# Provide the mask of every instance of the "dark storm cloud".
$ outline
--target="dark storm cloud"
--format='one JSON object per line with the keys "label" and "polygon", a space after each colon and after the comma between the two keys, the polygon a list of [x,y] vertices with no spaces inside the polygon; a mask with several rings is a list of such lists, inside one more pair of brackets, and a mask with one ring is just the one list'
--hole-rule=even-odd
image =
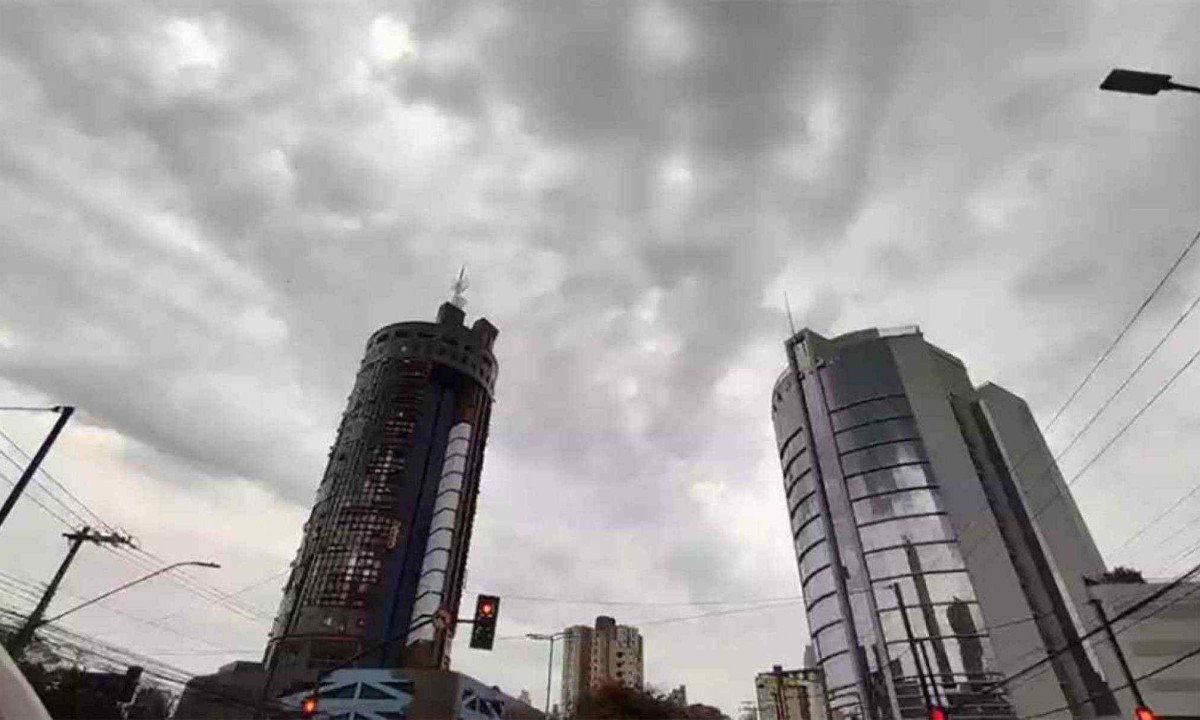
{"label": "dark storm cloud", "polygon": [[[1093,91],[1113,43],[1183,76],[1198,63],[1193,45],[1165,27],[1195,26],[1195,5],[1160,6],[1164,21],[1141,10],[1073,3],[1015,12],[1000,4],[642,2],[567,5],[549,2],[388,4],[22,5],[0,9],[0,113],[4,243],[0,371],[8,381],[86,406],[96,421],[154,449],[135,457],[179,468],[179,485],[245,476],[306,507],[367,335],[384,322],[431,316],[461,261],[472,266],[471,312],[498,324],[501,374],[472,563],[473,586],[595,596],[775,597],[797,590],[767,418],[769,387],[782,364],[782,287],[788,288],[797,325],[833,332],[890,322],[921,322],[934,340],[1042,408],[1086,364],[1178,250],[1195,210],[1200,125],[1173,104],[1125,104]],[[732,704],[752,665],[768,666],[804,641],[794,617],[774,648],[733,648],[721,701]],[[529,606],[514,620],[544,625],[588,621],[595,608]]]}

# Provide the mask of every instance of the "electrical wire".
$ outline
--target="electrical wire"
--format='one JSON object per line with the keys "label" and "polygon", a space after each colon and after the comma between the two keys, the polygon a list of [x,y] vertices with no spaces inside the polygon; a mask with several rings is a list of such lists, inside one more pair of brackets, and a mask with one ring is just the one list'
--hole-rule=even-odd
{"label": "electrical wire", "polygon": [[[116,532],[114,528],[106,522],[51,474],[44,466],[39,466],[38,473],[59,488],[68,497],[81,507],[96,523],[109,532]],[[0,427],[0,436],[5,440],[28,462],[32,461],[31,456],[6,433]],[[5,452],[0,451],[1,454],[17,467],[22,467]],[[83,521],[83,524],[92,524],[87,521]]]}
{"label": "electrical wire", "polygon": [[[1100,632],[1105,628],[1101,625],[1086,633],[1076,640],[1067,643],[1062,647],[1052,652],[1048,652],[1046,657],[1012,674],[1001,680],[984,687],[983,691],[996,687],[1005,686],[1036,668],[1045,665],[1058,656]],[[1200,570],[1200,565],[1196,565],[1191,569],[1160,589],[1140,600],[1114,616],[1108,623],[1110,627],[1126,617],[1138,611],[1160,597],[1169,592],[1182,583],[1189,577]],[[1150,615],[1156,614],[1161,608]]]}
{"label": "electrical wire", "polygon": [[[1161,673],[1187,660],[1200,654],[1200,645],[1194,649],[1167,663],[1134,679],[1134,682],[1139,682]],[[1043,712],[1027,716],[1024,720],[1032,720],[1066,710],[1069,710],[1096,699],[1103,694],[1097,693],[1076,703],[1069,704]],[[1110,688],[1108,692],[1115,692],[1130,687],[1131,683],[1127,682],[1117,687]]]}
{"label": "electrical wire", "polygon": [[[1064,485],[1053,483],[1053,493],[1031,516],[1031,521],[1037,519],[1058,499],[1064,497],[1063,492],[1074,485],[1145,413],[1200,356],[1199,349],[1164,382],[1150,399],[1144,403],[1134,416],[1123,425]],[[982,537],[979,542],[964,553],[964,558],[968,558],[979,550],[983,541]],[[984,560],[989,560],[997,555],[1006,546],[1002,542],[994,548],[993,554]],[[1055,465],[1052,461],[1043,471],[1041,478],[1047,477]]]}
{"label": "electrical wire", "polygon": [[[1068,397],[1057,410],[1040,435],[1036,436],[1013,465],[1013,473],[1016,474],[1039,446],[1038,440],[1055,426],[1063,414],[1091,379],[1099,368],[1117,346],[1175,271],[1200,240],[1200,230],[1198,230],[1180,255],[1163,276],[1158,283],[1127,322]],[[1119,389],[1104,404],[1105,409],[1132,378],[1191,312],[1197,306],[1195,301],[1192,306],[1173,325],[1155,347],[1129,375]],[[971,521],[961,534],[965,538],[976,525],[978,519]],[[1096,412],[1088,422],[1088,426],[1102,413],[1103,409]],[[1071,446],[1082,434],[1082,430],[1070,441]],[[1055,457],[1055,462],[1066,451]]]}
{"label": "electrical wire", "polygon": [[1144,525],[1136,532],[1128,538],[1111,553],[1113,557],[1131,544],[1135,540],[1156,524],[1160,520],[1188,500],[1200,492],[1200,481],[1193,488],[1165,510],[1161,512]]}
{"label": "electrical wire", "polygon": [[1068,406],[1073,402],[1095,373],[1113,351],[1156,296],[1174,272],[1180,265],[1200,240],[1200,230],[1198,230],[1181,254],[1162,277],[1158,283],[1141,304],[1136,311],[1093,365],[1089,371],[1075,388],[1067,399],[1057,411],[1046,426],[1047,433],[1059,420]]}

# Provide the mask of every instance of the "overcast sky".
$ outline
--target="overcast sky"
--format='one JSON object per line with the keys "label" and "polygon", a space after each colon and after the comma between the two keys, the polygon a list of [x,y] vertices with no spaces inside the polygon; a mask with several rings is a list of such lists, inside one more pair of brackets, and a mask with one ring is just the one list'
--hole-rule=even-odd
{"label": "overcast sky", "polygon": [[[237,598],[271,617],[368,334],[387,322],[432,318],[461,263],[470,267],[469,320],[483,314],[499,328],[500,375],[466,591],[504,594],[500,637],[590,622],[602,611],[631,624],[748,608],[744,601],[800,595],[769,416],[770,387],[784,365],[785,289],[797,324],[825,333],[916,323],[930,340],[964,359],[976,383],[992,380],[1027,398],[1044,424],[1200,226],[1200,98],[1176,93],[1150,98],[1099,92],[1096,85],[1114,65],[1173,73],[1182,82],[1200,83],[1200,3],[1145,3],[893,3],[635,2],[576,5],[544,2],[328,3],[7,2],[0,13],[0,405],[74,404],[80,408],[45,466],[88,507],[165,560],[216,559],[224,568],[197,572],[224,591],[273,578]],[[1200,497],[1191,498],[1124,549],[1125,539],[1200,481],[1200,369],[1191,369],[1073,488],[1106,558],[1166,575],[1172,558],[1196,541]],[[808,639],[801,605],[795,602],[692,621],[644,624],[647,680],[734,712],[760,669],[799,665]],[[153,582],[70,620],[68,626],[199,673],[261,652],[269,623],[244,619],[166,582]],[[1189,258],[1049,437],[1063,445],[1200,290],[1200,257]],[[65,551],[60,522],[33,504],[34,489],[0,533],[0,573],[45,582]],[[1064,461],[1071,476],[1195,349],[1200,319],[1190,318]],[[470,650],[461,636],[452,660],[458,669],[542,702],[547,647],[504,639],[491,654]],[[84,547],[55,608],[134,578],[141,570],[98,547]],[[54,416],[1,412],[0,427],[32,452]],[[568,604],[581,597],[645,605]]]}

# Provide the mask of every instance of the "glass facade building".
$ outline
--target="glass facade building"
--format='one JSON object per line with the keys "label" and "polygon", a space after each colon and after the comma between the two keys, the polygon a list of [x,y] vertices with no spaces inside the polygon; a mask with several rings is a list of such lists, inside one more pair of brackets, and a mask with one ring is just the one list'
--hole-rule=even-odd
{"label": "glass facade building", "polygon": [[440,607],[457,614],[465,571],[497,371],[492,346],[499,332],[484,318],[466,327],[462,308],[448,302],[440,307],[436,322],[406,322],[385,326],[371,335],[332,449],[267,646],[265,662],[272,674],[332,668],[390,637],[403,637],[357,663],[366,666],[447,667],[451,630],[437,629],[428,621]]}
{"label": "glass facade building", "polygon": [[1037,653],[1079,638],[1072,613],[1074,600],[1064,592],[1058,568],[1037,534],[994,425],[988,422],[987,405],[970,382],[962,362],[925,341],[915,327],[890,331],[868,330],[828,339],[806,329],[788,340],[789,367],[773,388],[772,412],[809,628],[824,677],[827,705],[833,718],[925,717],[929,704],[947,705],[955,716],[1011,718],[1105,690],[1082,650],[1054,664],[1054,671],[1012,690],[988,685],[1038,658]]}

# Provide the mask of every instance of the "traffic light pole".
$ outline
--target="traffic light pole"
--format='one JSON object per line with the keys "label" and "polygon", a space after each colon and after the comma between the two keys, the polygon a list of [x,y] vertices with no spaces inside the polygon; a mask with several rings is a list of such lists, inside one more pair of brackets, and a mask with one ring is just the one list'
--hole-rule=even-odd
{"label": "traffic light pole", "polygon": [[14,486],[0,510],[0,525],[1,527],[34,475],[51,447],[74,412],[75,408],[71,406],[61,406],[56,408],[60,414],[58,419],[50,431]]}
{"label": "traffic light pole", "polygon": [[1102,604],[1100,600],[1092,597],[1089,601],[1093,606],[1101,622],[1134,698],[1138,707],[1145,707],[1146,705],[1136,680],[1129,667],[1123,652],[1116,638]]}

